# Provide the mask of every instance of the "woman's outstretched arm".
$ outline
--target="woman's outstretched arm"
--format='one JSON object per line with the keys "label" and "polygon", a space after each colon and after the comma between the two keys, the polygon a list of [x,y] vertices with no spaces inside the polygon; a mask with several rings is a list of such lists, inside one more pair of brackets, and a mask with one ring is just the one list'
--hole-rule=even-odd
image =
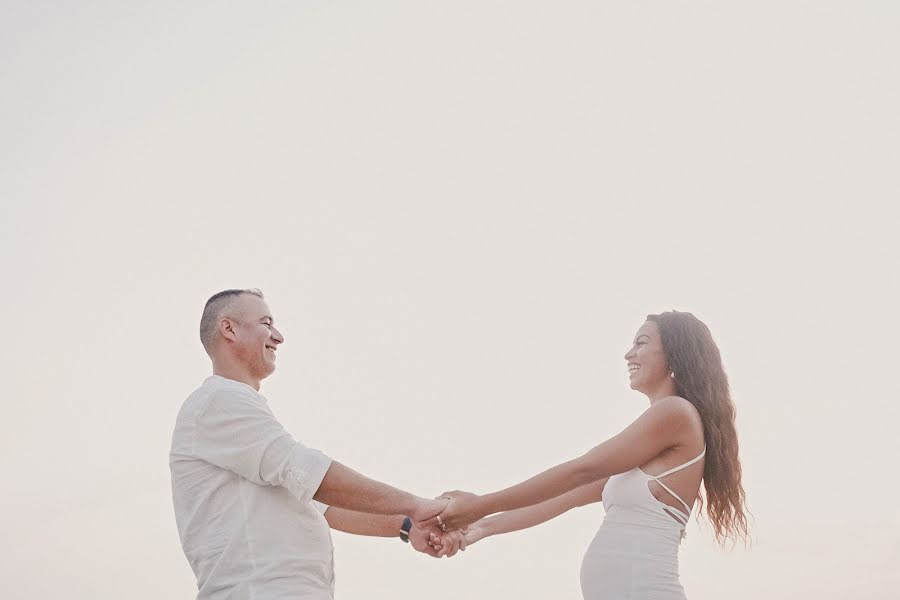
{"label": "woman's outstretched arm", "polygon": [[471,525],[465,535],[466,544],[470,545],[480,540],[491,536],[529,528],[545,522],[558,516],[574,508],[600,501],[607,478],[600,481],[589,483],[557,497],[532,506],[505,512],[484,518]]}
{"label": "woman's outstretched arm", "polygon": [[564,494],[575,488],[627,471],[646,463],[664,451],[677,445],[689,438],[697,423],[694,407],[686,400],[676,397],[667,397],[656,402],[625,430],[579,457],[551,468],[523,482],[500,491],[482,496],[459,491],[443,494],[453,499],[440,515],[430,520],[451,530],[463,528],[487,515],[534,505]]}
{"label": "woman's outstretched arm", "polygon": [[600,501],[607,479],[605,478],[599,481],[591,483],[536,505],[497,514],[480,520],[470,525],[468,529],[448,532],[443,535],[442,547],[437,556],[452,555],[459,550],[465,550],[467,546],[487,537],[529,528],[545,522],[562,514],[573,508]]}

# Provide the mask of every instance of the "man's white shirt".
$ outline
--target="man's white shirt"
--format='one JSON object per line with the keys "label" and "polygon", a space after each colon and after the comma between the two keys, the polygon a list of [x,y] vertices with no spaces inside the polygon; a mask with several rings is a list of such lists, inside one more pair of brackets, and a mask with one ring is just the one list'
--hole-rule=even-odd
{"label": "man's white shirt", "polygon": [[213,375],[185,400],[176,420],[169,460],[176,520],[184,552],[197,578],[198,600],[278,600],[282,599],[333,600],[333,545],[329,527],[323,515],[327,506],[312,499],[331,463],[331,458],[294,440],[275,418],[264,397],[249,385]]}

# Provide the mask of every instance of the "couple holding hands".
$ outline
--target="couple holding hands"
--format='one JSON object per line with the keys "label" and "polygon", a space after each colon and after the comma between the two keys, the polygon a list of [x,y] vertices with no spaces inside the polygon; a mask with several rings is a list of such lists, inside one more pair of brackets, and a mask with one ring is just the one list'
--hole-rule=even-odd
{"label": "couple holding hands", "polygon": [[259,289],[221,291],[206,302],[200,326],[201,340],[213,363],[213,375],[185,400],[177,417],[169,459],[175,514],[182,546],[197,579],[198,599],[229,598],[334,600],[333,553],[329,528],[362,535],[389,537],[397,536],[431,556],[450,556],[484,538],[537,525],[578,506],[601,501],[607,513],[580,566],[584,599],[680,600],[686,598],[678,576],[678,549],[691,513],[705,487],[705,512],[720,543],[747,537],[747,521],[735,422],[735,412],[719,351],[707,327],[690,313],[670,312],[647,316],[625,356],[631,387],[648,398],[649,408],[623,431],[579,456],[505,489],[482,495],[455,491],[430,501],[371,479],[294,440],[279,423],[258,391],[262,379],[274,372],[276,350],[284,340]]}

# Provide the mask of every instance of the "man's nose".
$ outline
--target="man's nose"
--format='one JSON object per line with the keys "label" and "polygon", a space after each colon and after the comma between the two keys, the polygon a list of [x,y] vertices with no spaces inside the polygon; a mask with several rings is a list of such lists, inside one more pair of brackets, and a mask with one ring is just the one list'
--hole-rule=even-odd
{"label": "man's nose", "polygon": [[272,331],[272,337],[275,342],[279,344],[283,343],[284,342],[284,338],[282,334],[278,330],[273,328]]}

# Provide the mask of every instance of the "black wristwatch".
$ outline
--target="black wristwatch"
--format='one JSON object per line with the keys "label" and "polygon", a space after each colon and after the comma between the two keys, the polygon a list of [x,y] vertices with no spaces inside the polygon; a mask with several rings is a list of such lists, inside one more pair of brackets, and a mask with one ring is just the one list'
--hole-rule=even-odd
{"label": "black wristwatch", "polygon": [[405,517],[400,529],[399,536],[401,540],[405,543],[409,543],[409,537],[412,526],[412,522],[409,517]]}

